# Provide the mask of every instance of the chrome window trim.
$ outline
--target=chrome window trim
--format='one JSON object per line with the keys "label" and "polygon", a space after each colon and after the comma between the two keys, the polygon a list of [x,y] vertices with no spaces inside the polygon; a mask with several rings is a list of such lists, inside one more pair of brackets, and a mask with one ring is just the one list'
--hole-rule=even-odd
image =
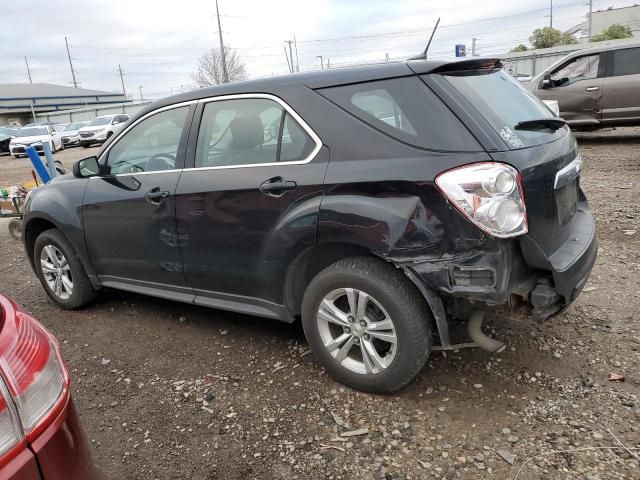
{"label": "chrome window trim", "polygon": [[315,147],[304,159],[292,161],[260,163],[233,165],[226,165],[203,167],[196,167],[184,168],[185,172],[192,171],[231,169],[258,167],[264,167],[284,165],[300,165],[308,163],[312,161],[321,149],[323,144],[319,137],[296,111],[280,98],[272,94],[256,93],[244,93],[240,94],[223,95],[205,98],[198,100],[198,104],[204,104],[219,101],[242,99],[265,99],[274,101],[280,105],[303,129],[311,138],[315,142]]}
{"label": "chrome window trim", "polygon": [[[146,172],[135,172],[114,174],[115,177],[179,172],[231,169],[278,166],[299,165],[310,163],[318,153],[322,147],[322,142],[319,137],[296,111],[280,98],[272,94],[256,93],[245,93],[241,94],[233,94],[210,97],[178,103],[159,108],[148,113],[138,119],[126,128],[117,134],[118,135],[105,151],[99,157],[98,161],[101,166],[107,161],[108,154],[111,149],[128,131],[147,118],[163,111],[190,105],[197,103],[202,104],[213,102],[240,99],[266,99],[274,101],[280,105],[303,129],[311,138],[315,142],[315,147],[303,160],[235,165],[227,165],[204,167],[189,167],[181,169],[162,170]],[[105,178],[101,176],[94,176],[89,178]]]}
{"label": "chrome window trim", "polygon": [[[190,100],[192,101],[181,102],[156,109],[139,118],[120,132],[116,134],[117,136],[104,152],[101,153],[97,163],[102,166],[106,163],[108,154],[115,144],[116,145],[124,135],[137,125],[146,119],[158,113],[169,110],[182,107],[189,106],[198,102],[198,100]],[[149,172],[138,172],[114,174],[115,177],[122,176],[139,175],[155,173],[172,172],[180,171],[183,169],[174,169],[170,170],[161,170]],[[101,176],[89,177],[92,178],[105,178]]]}

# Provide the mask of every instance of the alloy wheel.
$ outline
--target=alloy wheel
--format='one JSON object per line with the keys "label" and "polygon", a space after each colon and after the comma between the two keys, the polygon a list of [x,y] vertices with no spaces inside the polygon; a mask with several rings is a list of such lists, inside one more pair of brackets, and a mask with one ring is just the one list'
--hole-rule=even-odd
{"label": "alloy wheel", "polygon": [[368,294],[360,290],[351,288],[341,288],[329,292],[322,300],[317,312],[317,326],[323,345],[332,357],[348,370],[361,374],[378,374],[388,368],[396,357],[398,342],[394,322],[378,301]]}
{"label": "alloy wheel", "polygon": [[48,287],[55,296],[63,300],[69,299],[73,292],[73,281],[70,266],[64,254],[54,245],[48,244],[42,248],[40,256],[40,264],[43,276]]}

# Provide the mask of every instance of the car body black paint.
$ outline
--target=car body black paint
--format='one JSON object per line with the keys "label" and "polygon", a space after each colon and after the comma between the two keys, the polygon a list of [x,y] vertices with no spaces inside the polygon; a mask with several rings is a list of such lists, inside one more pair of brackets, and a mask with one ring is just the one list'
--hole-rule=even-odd
{"label": "car body black paint", "polygon": [[[572,301],[585,283],[595,259],[596,241],[590,234],[594,222],[582,193],[573,218],[564,225],[558,218],[551,176],[578,155],[574,138],[566,126],[550,134],[546,144],[520,149],[508,145],[483,117],[442,75],[428,73],[445,62],[410,62],[236,83],[182,94],[155,103],[139,113],[130,123],[160,108],[222,95],[265,94],[276,96],[292,108],[322,140],[322,148],[308,164],[201,170],[193,169],[200,108],[192,106],[193,126],[179,145],[185,159],[174,172],[82,179],[64,177],[33,193],[26,209],[25,230],[34,219],[48,219],[68,236],[94,283],[288,321],[300,312],[287,295],[287,281],[305,279],[294,272],[301,258],[319,248],[352,245],[402,267],[428,298],[433,308],[448,307],[459,301],[497,308],[509,307],[514,294],[527,300],[539,282],[553,281],[561,298],[558,309]],[[313,90],[417,75],[454,113],[462,129],[478,140],[477,152],[435,151],[404,144],[361,121]],[[529,214],[529,233],[521,237],[501,240],[486,235],[455,210],[435,185],[436,175],[462,165],[494,161],[508,163],[520,171]],[[462,268],[490,270],[493,284],[480,286],[455,285],[451,278]],[[274,177],[295,181],[297,188],[275,199],[259,191],[259,184]],[[140,195],[157,187],[171,193],[160,205],[145,204]],[[574,249],[571,238],[577,233],[585,235]],[[102,153],[123,134],[107,140]]]}

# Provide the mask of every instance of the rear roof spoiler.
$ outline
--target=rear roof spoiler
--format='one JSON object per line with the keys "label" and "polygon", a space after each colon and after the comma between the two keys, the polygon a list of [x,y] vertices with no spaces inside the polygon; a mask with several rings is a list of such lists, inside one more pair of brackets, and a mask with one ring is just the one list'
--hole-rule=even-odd
{"label": "rear roof spoiler", "polygon": [[434,62],[416,61],[411,61],[407,62],[410,67],[416,74],[435,73],[449,73],[469,71],[476,71],[480,70],[484,71],[491,70],[500,69],[504,66],[500,58],[474,58],[473,59],[435,64]]}

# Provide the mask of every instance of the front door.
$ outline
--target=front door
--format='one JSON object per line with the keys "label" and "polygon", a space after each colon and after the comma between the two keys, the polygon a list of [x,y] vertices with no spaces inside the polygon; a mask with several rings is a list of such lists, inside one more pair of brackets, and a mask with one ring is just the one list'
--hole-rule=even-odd
{"label": "front door", "polygon": [[293,251],[300,252],[314,244],[317,221],[328,155],[317,137],[301,119],[273,96],[257,95],[210,101],[199,106],[202,112],[194,150],[193,168],[185,168],[176,192],[178,229],[183,240],[182,247],[186,275],[196,294],[196,302],[233,309],[233,302],[250,303],[249,297],[280,303],[283,286],[283,276]]}
{"label": "front door", "polygon": [[537,93],[541,99],[558,100],[561,117],[568,121],[571,125],[582,126],[597,125],[601,120],[603,69],[600,64],[601,54],[595,54],[572,59],[568,62],[551,73],[550,85],[546,88],[539,89]]}
{"label": "front door", "polygon": [[192,111],[187,104],[152,113],[131,126],[100,157],[101,175],[90,179],[84,198],[83,219],[87,245],[94,270],[104,285],[164,296],[167,289],[173,290],[174,294],[189,300],[191,291],[184,276],[175,224],[175,191],[184,163],[187,137]]}

